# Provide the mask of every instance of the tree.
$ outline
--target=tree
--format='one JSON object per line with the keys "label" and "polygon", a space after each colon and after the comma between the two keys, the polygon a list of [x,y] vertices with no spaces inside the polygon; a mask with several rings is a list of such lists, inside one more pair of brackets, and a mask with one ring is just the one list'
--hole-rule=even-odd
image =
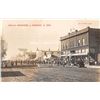
{"label": "tree", "polygon": [[36,58],[36,53],[31,51],[29,52],[27,52],[27,54],[29,58],[29,59],[33,59]]}
{"label": "tree", "polygon": [[1,56],[3,59],[6,55],[7,48],[7,44],[5,40],[1,37]]}
{"label": "tree", "polygon": [[34,59],[36,57],[36,53],[28,50],[29,49],[23,48],[19,48],[19,51],[23,52],[22,53],[22,57],[23,55],[24,59],[28,58],[30,61],[30,59]]}

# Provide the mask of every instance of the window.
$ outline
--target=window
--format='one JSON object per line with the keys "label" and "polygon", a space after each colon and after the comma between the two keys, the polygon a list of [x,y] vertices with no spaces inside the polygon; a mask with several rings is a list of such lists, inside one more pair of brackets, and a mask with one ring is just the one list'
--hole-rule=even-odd
{"label": "window", "polygon": [[86,51],[86,49],[82,49],[82,53],[85,53]]}
{"label": "window", "polygon": [[80,48],[79,53],[81,53],[81,49]]}
{"label": "window", "polygon": [[76,50],[76,53],[79,53],[79,50]]}
{"label": "window", "polygon": [[76,47],[77,46],[76,41],[75,39],[74,41],[74,47]]}
{"label": "window", "polygon": [[62,44],[62,50],[64,50],[64,44]]}
{"label": "window", "polygon": [[63,48],[65,51],[66,47],[66,44],[63,44]]}
{"label": "window", "polygon": [[83,37],[82,41],[82,45],[85,45],[85,39]]}
{"label": "window", "polygon": [[78,40],[78,46],[80,46],[81,42],[82,41]]}
{"label": "window", "polygon": [[63,51],[64,49],[64,43],[63,45]]}
{"label": "window", "polygon": [[66,50],[68,47],[66,43],[66,45]]}
{"label": "window", "polygon": [[89,49],[86,49],[86,53],[90,52],[89,51]]}

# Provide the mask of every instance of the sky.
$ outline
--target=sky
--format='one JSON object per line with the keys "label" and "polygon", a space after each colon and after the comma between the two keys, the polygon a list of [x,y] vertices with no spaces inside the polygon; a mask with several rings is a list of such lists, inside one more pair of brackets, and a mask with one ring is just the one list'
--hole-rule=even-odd
{"label": "sky", "polygon": [[99,21],[97,20],[91,20],[83,19],[71,19],[73,20],[67,19],[34,19],[11,19],[9,20],[3,20],[2,28],[2,32],[3,36],[7,43],[7,57],[9,58],[17,55],[19,51],[20,48],[25,48],[32,51],[36,51],[37,48],[41,50],[48,50],[50,48],[52,50],[56,50],[60,49],[60,37],[66,35],[70,32],[77,30],[75,29],[79,30],[85,28],[89,26],[93,28],[99,28]]}

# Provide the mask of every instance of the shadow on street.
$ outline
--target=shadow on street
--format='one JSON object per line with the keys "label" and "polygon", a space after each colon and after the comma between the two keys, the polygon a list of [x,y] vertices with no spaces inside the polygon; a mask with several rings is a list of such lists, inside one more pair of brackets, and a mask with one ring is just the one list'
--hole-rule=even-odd
{"label": "shadow on street", "polygon": [[24,74],[19,71],[10,71],[4,72],[5,71],[1,72],[2,77],[11,77],[22,76],[26,76]]}

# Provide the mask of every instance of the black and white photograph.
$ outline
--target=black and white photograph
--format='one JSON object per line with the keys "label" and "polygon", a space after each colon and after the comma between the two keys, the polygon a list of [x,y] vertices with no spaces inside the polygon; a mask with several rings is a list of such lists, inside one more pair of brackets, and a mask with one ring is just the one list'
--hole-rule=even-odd
{"label": "black and white photograph", "polygon": [[1,47],[1,81],[4,82],[99,82],[100,80],[100,24],[100,20],[96,20],[74,19],[47,19],[49,20],[43,19],[22,19],[14,20],[16,19],[4,20],[2,22]]}

